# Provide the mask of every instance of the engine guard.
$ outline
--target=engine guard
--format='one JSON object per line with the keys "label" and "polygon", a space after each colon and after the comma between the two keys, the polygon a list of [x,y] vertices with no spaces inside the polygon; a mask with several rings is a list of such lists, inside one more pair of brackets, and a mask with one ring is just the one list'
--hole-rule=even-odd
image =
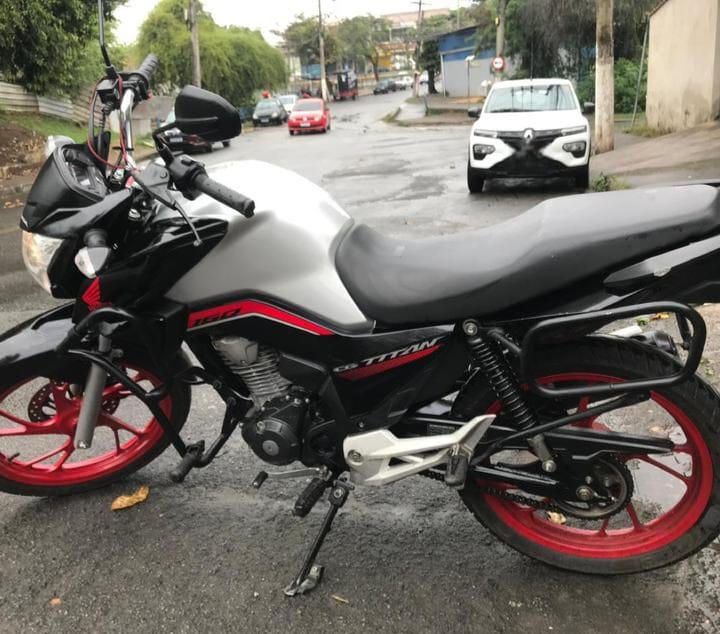
{"label": "engine guard", "polygon": [[33,372],[40,376],[82,382],[87,375],[88,363],[80,359],[57,354],[55,350],[58,345],[65,337],[73,325],[72,316],[74,304],[70,303],[50,310],[16,326],[0,336],[0,385],[6,385]]}

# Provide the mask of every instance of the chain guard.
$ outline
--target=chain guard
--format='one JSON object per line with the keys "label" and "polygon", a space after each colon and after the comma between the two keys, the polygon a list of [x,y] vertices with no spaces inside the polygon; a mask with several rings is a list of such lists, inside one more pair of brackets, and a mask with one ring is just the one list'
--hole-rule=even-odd
{"label": "chain guard", "polygon": [[[629,503],[634,492],[634,481],[631,473],[626,464],[621,462],[615,458],[606,457],[601,460],[609,463],[619,471],[626,482],[627,488],[624,501],[609,512],[595,517],[589,517],[585,514],[578,514],[568,502],[558,500],[548,501],[530,497],[517,493],[512,493],[503,489],[485,486],[479,487],[482,492],[492,496],[543,511],[557,513],[580,519],[589,520],[603,519],[611,517],[623,511]],[[419,475],[439,481],[444,481],[444,473],[439,470],[428,470]]]}

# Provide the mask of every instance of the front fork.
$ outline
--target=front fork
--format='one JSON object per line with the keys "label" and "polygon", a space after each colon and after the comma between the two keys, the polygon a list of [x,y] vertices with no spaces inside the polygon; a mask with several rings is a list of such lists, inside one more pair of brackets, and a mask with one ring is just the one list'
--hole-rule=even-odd
{"label": "front fork", "polygon": [[[108,376],[107,372],[96,363],[91,363],[84,389],[82,402],[74,438],[74,445],[76,449],[87,449],[91,448],[95,429],[103,402],[103,396]],[[107,359],[111,355],[111,338],[103,334],[98,335],[98,353]]]}

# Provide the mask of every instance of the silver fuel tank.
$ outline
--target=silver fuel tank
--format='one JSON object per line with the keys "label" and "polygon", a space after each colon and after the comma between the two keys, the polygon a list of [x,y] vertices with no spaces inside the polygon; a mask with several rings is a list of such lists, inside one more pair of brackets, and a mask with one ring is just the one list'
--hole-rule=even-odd
{"label": "silver fuel tank", "polygon": [[237,296],[274,298],[302,313],[314,314],[343,331],[368,332],[372,327],[372,321],[365,317],[345,288],[336,270],[335,255],[339,241],[354,221],[324,190],[294,172],[260,161],[247,160],[222,163],[208,168],[208,173],[212,178],[254,200],[256,204],[255,216],[250,219],[202,194],[196,201],[180,201],[190,217],[205,217],[222,218],[228,222],[228,232],[221,242],[175,284],[166,295],[170,300],[193,305],[210,303],[215,299]]}

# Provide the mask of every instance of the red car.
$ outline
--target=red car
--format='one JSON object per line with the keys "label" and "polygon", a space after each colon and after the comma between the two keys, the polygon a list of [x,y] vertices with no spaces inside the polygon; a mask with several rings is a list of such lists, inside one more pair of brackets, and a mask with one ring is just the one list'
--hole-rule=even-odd
{"label": "red car", "polygon": [[291,136],[297,133],[314,130],[318,130],[324,133],[331,129],[330,110],[322,99],[312,98],[306,98],[297,101],[295,104],[288,120],[288,129]]}

